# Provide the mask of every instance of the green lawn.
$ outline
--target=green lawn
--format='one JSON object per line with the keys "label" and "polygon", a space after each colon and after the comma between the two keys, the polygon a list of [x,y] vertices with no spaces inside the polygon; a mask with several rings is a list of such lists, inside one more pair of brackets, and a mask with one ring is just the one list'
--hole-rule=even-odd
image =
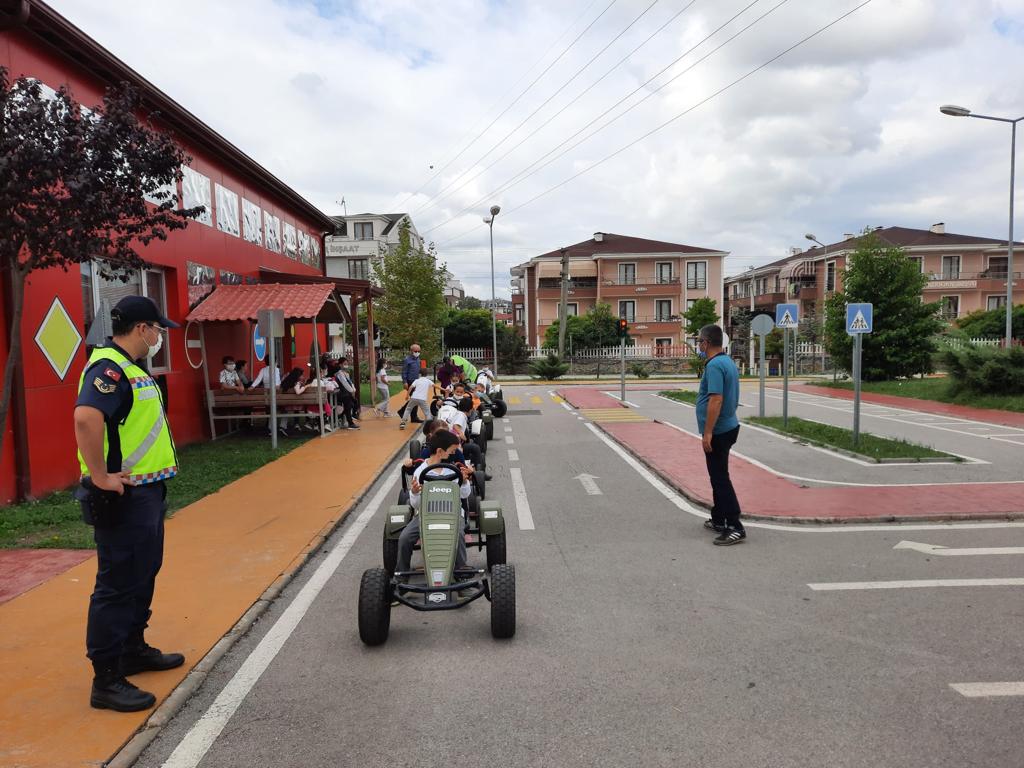
{"label": "green lawn", "polygon": [[[370,393],[371,387],[370,383],[362,383],[360,387],[361,404],[367,406],[371,405]],[[403,388],[401,381],[389,381],[389,388],[392,396],[401,391]],[[374,392],[374,396],[376,397],[378,393]]]}
{"label": "green lawn", "polygon": [[947,458],[956,461],[960,459],[927,447],[908,442],[861,433],[859,444],[854,447],[852,430],[793,417],[788,418],[788,428],[783,429],[781,417],[746,417],[744,421],[767,427],[815,445],[830,448],[838,448],[876,459]]}
{"label": "green lawn", "polygon": [[[168,505],[170,513],[212,493],[231,482],[286,454],[307,440],[308,436],[280,439],[276,452],[271,449],[269,438],[261,433],[257,436],[229,437],[217,441],[190,445],[178,451],[180,474],[168,483]],[[92,529],[81,521],[80,507],[68,491],[60,491],[42,499],[0,508],[0,548],[94,548]]]}
{"label": "green lawn", "polygon": [[659,392],[660,395],[677,401],[693,405],[696,405],[698,392],[697,390],[672,390]]}
{"label": "green lawn", "polygon": [[[1024,412],[1024,395],[978,395],[963,393],[956,396],[949,395],[949,380],[943,377],[933,377],[922,379],[914,379],[880,382],[866,382],[862,384],[862,391],[871,393],[916,398],[972,407],[1020,412]],[[852,382],[823,382],[813,381],[814,386],[825,386],[834,388],[852,390],[853,386]]]}

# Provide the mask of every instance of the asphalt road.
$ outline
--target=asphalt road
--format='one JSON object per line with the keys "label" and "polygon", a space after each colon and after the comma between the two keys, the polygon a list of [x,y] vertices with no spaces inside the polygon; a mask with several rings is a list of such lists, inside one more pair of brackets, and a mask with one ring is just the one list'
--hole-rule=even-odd
{"label": "asphalt road", "polygon": [[[539,389],[508,390],[523,397],[491,444],[489,498],[502,499],[509,524],[509,559],[518,569],[518,631],[511,641],[494,641],[489,634],[489,606],[480,601],[459,612],[429,615],[395,608],[388,643],[376,649],[362,646],[355,627],[359,574],[380,562],[380,534],[386,507],[377,510],[360,534],[358,509],[245,638],[217,666],[203,687],[146,751],[137,765],[218,768],[265,766],[631,766],[916,768],[920,766],[1018,768],[1024,765],[1024,695],[965,697],[950,684],[1024,681],[1024,579],[1016,585],[832,590],[812,584],[1024,577],[1024,526],[875,526],[825,529],[751,524],[747,542],[731,548],[714,547],[697,511],[655,486],[575,415]],[[1019,551],[948,556],[893,546],[904,540],[953,548],[1019,547]],[[519,531],[511,470],[519,467],[535,528]],[[589,495],[575,475],[593,475],[600,495]]]}

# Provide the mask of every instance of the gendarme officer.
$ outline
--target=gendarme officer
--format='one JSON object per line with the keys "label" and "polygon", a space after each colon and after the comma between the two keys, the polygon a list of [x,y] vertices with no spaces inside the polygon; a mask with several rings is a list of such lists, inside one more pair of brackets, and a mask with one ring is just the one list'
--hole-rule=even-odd
{"label": "gendarme officer", "polygon": [[93,525],[98,557],[98,572],[89,607],[86,646],[95,671],[90,700],[92,707],[134,712],[154,706],[155,697],[131,684],[126,677],[140,672],[176,668],[185,662],[181,654],[166,654],[148,645],[144,639],[157,575],[162,564],[166,489],[164,481],[177,475],[177,460],[160,390],[143,365],[162,347],[161,329],[179,327],[162,316],[149,298],[133,296],[121,299],[111,313],[113,337],[93,352],[81,378],[74,416],[76,439],[83,480],[76,497],[82,502],[84,520]]}

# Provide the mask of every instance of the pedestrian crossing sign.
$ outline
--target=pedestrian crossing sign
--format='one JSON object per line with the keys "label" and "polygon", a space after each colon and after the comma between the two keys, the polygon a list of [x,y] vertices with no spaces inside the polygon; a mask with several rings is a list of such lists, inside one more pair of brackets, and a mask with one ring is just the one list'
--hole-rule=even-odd
{"label": "pedestrian crossing sign", "polygon": [[797,328],[799,321],[799,305],[795,303],[789,303],[785,304],[776,304],[776,326],[784,329]]}
{"label": "pedestrian crossing sign", "polygon": [[873,328],[873,305],[870,303],[855,303],[847,305],[847,315],[846,330],[849,335],[871,333]]}

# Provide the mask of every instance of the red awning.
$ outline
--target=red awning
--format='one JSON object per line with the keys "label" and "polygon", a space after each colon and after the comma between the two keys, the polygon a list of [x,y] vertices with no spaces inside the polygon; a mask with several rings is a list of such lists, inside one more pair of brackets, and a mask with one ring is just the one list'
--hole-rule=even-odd
{"label": "red awning", "polygon": [[197,307],[187,316],[186,320],[202,322],[256,320],[258,311],[262,309],[282,309],[286,319],[316,319],[323,322],[344,322],[344,313],[334,296],[335,285],[330,282],[309,284],[220,285]]}

